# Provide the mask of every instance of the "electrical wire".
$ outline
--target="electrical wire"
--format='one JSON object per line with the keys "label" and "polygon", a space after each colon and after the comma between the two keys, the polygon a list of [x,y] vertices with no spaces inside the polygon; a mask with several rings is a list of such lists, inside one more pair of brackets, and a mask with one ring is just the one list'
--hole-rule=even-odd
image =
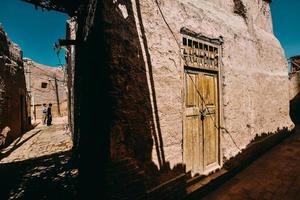
{"label": "electrical wire", "polygon": [[[180,50],[181,50],[181,47],[179,42],[178,42],[176,37],[173,31],[169,25],[165,17],[157,0],[154,0],[162,17],[163,20],[167,26]],[[213,121],[214,125],[215,128],[224,130],[229,136],[237,149],[240,151],[241,151],[241,149],[237,144],[230,133],[226,128],[219,126],[217,126],[214,118],[210,115],[209,115]],[[192,81],[193,85],[194,85],[197,92],[202,102],[204,108],[207,109],[209,109],[208,108],[204,99],[197,87],[190,74],[188,72],[187,74],[190,78]],[[188,66],[185,60],[181,54],[180,52],[180,55],[182,59],[183,60],[185,65]]]}

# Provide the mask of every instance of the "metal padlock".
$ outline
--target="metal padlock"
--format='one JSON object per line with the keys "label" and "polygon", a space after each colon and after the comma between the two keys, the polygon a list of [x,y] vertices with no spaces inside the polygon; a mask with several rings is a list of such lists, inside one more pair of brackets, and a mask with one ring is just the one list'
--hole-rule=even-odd
{"label": "metal padlock", "polygon": [[204,119],[208,113],[208,109],[206,108],[204,108],[201,112],[200,110],[201,120],[205,120]]}

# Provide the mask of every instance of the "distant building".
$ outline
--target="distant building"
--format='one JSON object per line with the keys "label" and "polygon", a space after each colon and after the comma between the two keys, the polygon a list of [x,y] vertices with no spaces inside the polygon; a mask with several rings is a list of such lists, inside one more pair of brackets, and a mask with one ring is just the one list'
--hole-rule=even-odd
{"label": "distant building", "polygon": [[22,50],[17,45],[10,41],[2,27],[0,27],[0,134],[5,135],[5,143],[8,144],[9,143],[18,137],[25,131],[27,130],[30,124],[27,102],[28,102],[28,96],[26,92],[26,87],[25,80],[23,63],[22,58]]}
{"label": "distant building", "polygon": [[300,55],[298,55],[290,58],[291,68],[289,75],[290,83],[289,89],[290,101],[290,113],[291,117],[294,122],[294,123],[299,124],[300,122]]}
{"label": "distant building", "polygon": [[294,73],[300,71],[300,55],[296,55],[298,56],[294,56],[290,58],[291,66],[291,73]]}
{"label": "distant building", "polygon": [[42,106],[45,102],[47,105],[52,102],[52,113],[53,117],[62,116],[66,116],[68,112],[67,111],[67,98],[65,86],[64,76],[63,69],[59,68],[50,67],[36,62],[28,58],[24,58],[24,66],[26,70],[26,83],[28,92],[31,97],[31,115],[33,120],[42,119]]}

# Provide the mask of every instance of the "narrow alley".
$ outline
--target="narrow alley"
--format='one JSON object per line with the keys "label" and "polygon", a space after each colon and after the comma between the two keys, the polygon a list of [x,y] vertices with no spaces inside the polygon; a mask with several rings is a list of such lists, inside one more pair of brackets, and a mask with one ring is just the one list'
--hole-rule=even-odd
{"label": "narrow alley", "polygon": [[1,193],[0,199],[74,199],[74,189],[76,182],[77,170],[69,166],[68,162],[71,156],[71,151],[72,143],[70,133],[65,129],[66,117],[59,118],[54,118],[53,125],[49,126],[43,125],[39,123],[35,128],[25,133],[8,146],[0,151],[0,168],[1,180],[5,180],[7,181],[0,181]]}
{"label": "narrow alley", "polygon": [[[1,0],[0,7],[0,200],[191,200],[300,200],[300,26],[296,26],[299,20],[300,1],[242,0]],[[282,19],[289,19],[288,23]]]}
{"label": "narrow alley", "polygon": [[66,131],[64,127],[66,123],[66,117],[62,117],[60,118],[54,118],[53,125],[49,126],[43,125],[39,123],[35,128],[27,132],[17,139],[7,147],[1,150],[0,159],[1,157],[0,164],[26,160],[28,159],[32,159],[53,154],[53,153],[57,153],[71,150],[72,144],[70,133]]}

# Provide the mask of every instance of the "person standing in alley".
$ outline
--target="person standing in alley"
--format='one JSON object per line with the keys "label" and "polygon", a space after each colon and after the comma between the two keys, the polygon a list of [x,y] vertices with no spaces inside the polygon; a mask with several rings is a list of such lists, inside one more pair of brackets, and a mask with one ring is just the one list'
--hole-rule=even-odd
{"label": "person standing in alley", "polygon": [[46,124],[47,120],[47,115],[48,109],[45,103],[44,102],[42,109],[42,121],[44,125]]}
{"label": "person standing in alley", "polygon": [[51,109],[52,105],[50,102],[49,105],[47,109],[47,126],[50,126],[52,123],[52,116]]}

